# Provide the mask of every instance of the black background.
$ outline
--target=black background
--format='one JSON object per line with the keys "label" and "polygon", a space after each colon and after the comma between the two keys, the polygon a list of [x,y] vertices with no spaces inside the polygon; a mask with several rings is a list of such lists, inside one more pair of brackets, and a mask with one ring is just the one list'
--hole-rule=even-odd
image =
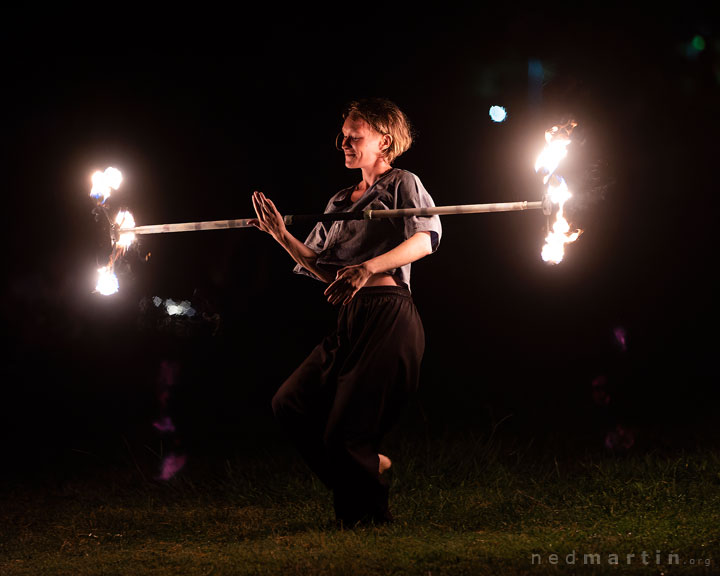
{"label": "black background", "polygon": [[[334,314],[318,282],[292,274],[292,260],[271,238],[253,229],[144,236],[122,262],[120,293],[106,298],[94,292],[95,269],[107,261],[110,240],[92,214],[90,174],[113,165],[126,177],[109,203],[132,211],[138,224],[252,217],[251,191],[262,190],[287,214],[321,212],[330,194],[357,180],[333,146],[343,104],[351,98],[379,95],[396,101],[416,126],[416,143],[395,165],[418,174],[438,205],[539,199],[543,186],[533,167],[548,128],[573,117],[579,124],[562,171],[575,195],[568,207],[573,224],[585,232],[556,267],[539,259],[546,223],[540,212],[443,217],[444,235],[438,252],[413,266],[413,293],[426,327],[427,347],[420,393],[408,417],[434,435],[450,428],[488,431],[495,423],[522,436],[564,438],[589,449],[603,448],[606,433],[618,424],[633,432],[634,447],[703,442],[715,436],[716,383],[712,307],[720,46],[716,19],[703,5],[683,3],[683,8],[633,12],[609,7],[584,9],[386,8],[363,6],[347,13],[276,6],[252,12],[106,12],[34,14],[6,22],[3,51],[2,215],[6,278],[3,284],[2,438],[7,472],[44,471],[89,460],[112,463],[115,453],[157,446],[164,438],[152,425],[163,413],[174,418],[178,432],[163,441],[198,458],[219,460],[262,446],[274,431],[269,405],[273,392],[324,333]],[[192,319],[169,319],[149,302],[153,296],[191,300],[199,313]],[[179,369],[165,405],[160,375],[163,362]],[[507,107],[508,121],[495,125],[487,114],[493,103]],[[611,403],[598,404],[592,382],[603,383]],[[691,50],[695,35],[705,38],[705,50]],[[299,226],[293,230],[302,239],[310,228]]]}

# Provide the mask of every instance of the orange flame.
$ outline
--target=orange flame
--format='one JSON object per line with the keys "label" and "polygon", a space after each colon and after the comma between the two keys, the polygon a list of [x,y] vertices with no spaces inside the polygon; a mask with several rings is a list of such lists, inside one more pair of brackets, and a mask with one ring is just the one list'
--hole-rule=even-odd
{"label": "orange flame", "polygon": [[557,208],[555,219],[545,240],[541,255],[544,261],[556,264],[562,261],[564,256],[564,248],[566,244],[576,241],[583,231],[578,229],[570,233],[570,226],[564,215],[564,205],[572,196],[564,179],[556,173],[559,164],[567,155],[567,149],[571,141],[569,136],[578,123],[571,121],[562,126],[554,126],[545,132],[546,145],[538,157],[535,164],[535,171],[544,173],[543,184],[547,185],[547,193],[550,200]]}
{"label": "orange flame", "polygon": [[[112,239],[112,251],[107,265],[98,269],[98,277],[95,291],[103,295],[110,295],[119,291],[118,279],[114,271],[114,264],[118,257],[124,253],[132,244],[137,236],[131,231],[135,226],[134,218],[129,211],[122,210],[117,213],[114,223],[119,230],[119,236]],[[114,167],[108,167],[104,172],[96,171],[91,178],[93,186],[90,195],[98,200],[98,204],[104,204],[111,193],[111,189],[117,190],[122,182],[122,173]],[[102,210],[108,209],[103,205]]]}
{"label": "orange flame", "polygon": [[136,235],[131,231],[123,232],[123,230],[131,229],[135,227],[135,223],[134,218],[130,212],[121,210],[117,215],[115,221],[120,230],[120,234],[117,243],[123,250],[127,250],[136,239]]}

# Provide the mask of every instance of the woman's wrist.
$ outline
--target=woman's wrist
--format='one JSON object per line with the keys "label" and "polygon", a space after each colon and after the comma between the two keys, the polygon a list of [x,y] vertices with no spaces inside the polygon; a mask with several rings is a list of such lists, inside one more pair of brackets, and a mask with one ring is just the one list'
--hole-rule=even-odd
{"label": "woman's wrist", "polygon": [[377,262],[375,258],[373,258],[362,263],[363,268],[366,270],[369,275],[372,275],[381,272],[377,265]]}
{"label": "woman's wrist", "polygon": [[274,236],[275,240],[279,243],[286,248],[290,247],[294,238],[287,229],[288,228],[283,227],[282,229],[277,232]]}

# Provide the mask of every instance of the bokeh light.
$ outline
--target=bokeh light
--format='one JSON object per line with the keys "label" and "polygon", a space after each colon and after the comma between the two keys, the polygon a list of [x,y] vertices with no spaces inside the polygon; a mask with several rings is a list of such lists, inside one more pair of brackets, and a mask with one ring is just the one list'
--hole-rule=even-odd
{"label": "bokeh light", "polygon": [[490,117],[493,121],[498,123],[506,120],[507,116],[507,112],[505,108],[497,105],[490,106],[489,113]]}
{"label": "bokeh light", "polygon": [[699,35],[696,35],[692,40],[692,44],[693,48],[699,52],[704,50],[706,46],[706,43],[703,37]]}

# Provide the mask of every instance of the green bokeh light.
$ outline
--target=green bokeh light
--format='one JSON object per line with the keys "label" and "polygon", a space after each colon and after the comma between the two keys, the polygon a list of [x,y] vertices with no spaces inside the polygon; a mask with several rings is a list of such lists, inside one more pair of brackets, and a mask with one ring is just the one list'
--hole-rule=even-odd
{"label": "green bokeh light", "polygon": [[705,49],[706,45],[706,43],[703,37],[699,35],[695,35],[692,40],[692,45],[697,51],[701,51]]}

